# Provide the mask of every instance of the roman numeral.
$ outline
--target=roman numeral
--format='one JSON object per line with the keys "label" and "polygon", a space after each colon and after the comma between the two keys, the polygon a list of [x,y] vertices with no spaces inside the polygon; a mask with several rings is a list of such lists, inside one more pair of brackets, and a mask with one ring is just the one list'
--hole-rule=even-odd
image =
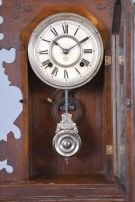
{"label": "roman numeral", "polygon": [[51,28],[53,29],[50,29],[52,33],[56,36],[58,36],[58,34],[55,28]]}
{"label": "roman numeral", "polygon": [[49,58],[48,60],[47,60],[43,62],[42,63],[43,67],[44,65],[46,69],[47,67],[51,65],[49,64],[52,64]]}
{"label": "roman numeral", "polygon": [[58,69],[59,68],[55,67],[52,72],[51,74],[55,76],[56,76],[58,72]]}
{"label": "roman numeral", "polygon": [[74,37],[77,33],[79,29],[79,27],[78,27],[75,32],[74,35]]}
{"label": "roman numeral", "polygon": [[85,59],[82,59],[81,63],[83,63],[85,67],[86,65],[88,67],[90,63],[90,62]]}
{"label": "roman numeral", "polygon": [[64,25],[62,25],[64,34],[68,34],[68,25],[66,24]]}
{"label": "roman numeral", "polygon": [[68,75],[68,74],[67,70],[64,70],[64,78],[69,78]]}
{"label": "roman numeral", "polygon": [[76,72],[80,74],[81,74],[79,70],[76,68],[75,67]]}
{"label": "roman numeral", "polygon": [[47,40],[42,38],[43,41],[50,43],[52,41]]}
{"label": "roman numeral", "polygon": [[84,49],[84,52],[85,54],[92,53],[92,49]]}
{"label": "roman numeral", "polygon": [[43,50],[45,51],[39,51],[39,54],[48,54],[48,50]]}

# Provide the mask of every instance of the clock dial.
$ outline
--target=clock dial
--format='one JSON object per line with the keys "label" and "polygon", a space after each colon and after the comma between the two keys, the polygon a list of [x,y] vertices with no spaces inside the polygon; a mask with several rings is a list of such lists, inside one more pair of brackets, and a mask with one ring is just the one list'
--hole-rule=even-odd
{"label": "clock dial", "polygon": [[98,71],[100,67],[102,61],[103,55],[103,47],[101,38],[99,33],[95,27],[85,18],[75,14],[67,13],[62,13],[51,16],[43,21],[37,26],[33,32],[29,42],[28,50],[28,54],[31,66],[38,77],[43,81],[49,85],[57,88],[64,89],[70,89],[78,87],[83,85],[92,79]]}

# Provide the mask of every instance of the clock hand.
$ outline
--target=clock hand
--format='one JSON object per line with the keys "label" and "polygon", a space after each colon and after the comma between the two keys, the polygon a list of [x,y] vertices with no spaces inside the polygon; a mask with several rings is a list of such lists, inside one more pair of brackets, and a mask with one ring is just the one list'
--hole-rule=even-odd
{"label": "clock hand", "polygon": [[87,37],[83,39],[73,46],[68,49],[66,49],[68,52],[73,48],[77,46],[78,45],[83,43],[89,39],[89,37]]}
{"label": "clock hand", "polygon": [[68,49],[63,48],[57,41],[52,40],[55,45],[60,47],[63,51],[63,52],[65,55],[68,54],[69,50],[68,52]]}
{"label": "clock hand", "polygon": [[83,43],[89,39],[89,37],[87,37],[83,39],[73,46],[68,49],[65,49],[61,46],[60,45],[57,41],[53,41],[54,44],[58,46],[62,49],[64,54],[68,54],[70,50],[78,45]]}
{"label": "clock hand", "polygon": [[64,52],[65,49],[56,41],[52,40],[55,45],[60,47]]}
{"label": "clock hand", "polygon": [[83,43],[89,39],[89,37],[87,37],[83,39],[79,42],[79,44]]}

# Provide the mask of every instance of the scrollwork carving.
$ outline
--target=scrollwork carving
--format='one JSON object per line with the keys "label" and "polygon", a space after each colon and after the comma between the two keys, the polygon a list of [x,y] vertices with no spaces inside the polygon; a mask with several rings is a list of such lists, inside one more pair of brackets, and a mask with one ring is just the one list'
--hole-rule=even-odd
{"label": "scrollwork carving", "polygon": [[33,7],[29,4],[25,6],[24,4],[24,0],[9,0],[7,1],[11,4],[9,5],[13,5],[11,6],[16,9],[16,12],[13,13],[13,17],[14,19],[18,19],[20,16],[20,10],[22,10],[26,12],[31,12],[32,8]]}
{"label": "scrollwork carving", "polygon": [[97,6],[97,10],[98,8],[99,10],[101,9],[105,10],[103,9],[108,9],[108,12],[111,16],[113,13],[114,1],[112,0],[104,0],[104,2],[103,0],[101,4],[100,2]]}

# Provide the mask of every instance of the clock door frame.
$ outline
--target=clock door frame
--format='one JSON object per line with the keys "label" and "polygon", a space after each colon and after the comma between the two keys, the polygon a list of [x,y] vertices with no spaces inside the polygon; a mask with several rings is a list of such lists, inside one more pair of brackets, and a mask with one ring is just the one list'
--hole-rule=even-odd
{"label": "clock door frame", "polygon": [[[107,24],[106,17],[111,25],[112,23],[114,28],[109,30],[109,38],[110,42],[105,51],[105,59],[104,63],[105,73],[105,82],[104,87],[106,110],[104,111],[105,125],[104,154],[104,171],[107,177],[107,181],[99,175],[91,175],[90,181],[88,178],[80,175],[77,179],[73,176],[69,179],[63,176],[60,180],[53,182],[41,177],[40,179],[34,178],[30,175],[32,169],[30,165],[31,158],[31,147],[30,124],[31,118],[30,112],[30,93],[28,83],[28,68],[27,47],[30,34],[35,25],[45,17],[44,9],[40,8],[41,12],[35,12],[38,7],[35,0],[29,0],[26,6],[20,1],[15,3],[11,1],[5,0],[0,8],[1,14],[4,18],[4,22],[0,27],[5,36],[1,42],[1,46],[10,50],[9,47],[16,47],[16,59],[12,65],[4,63],[4,67],[11,83],[22,90],[23,96],[19,102],[23,104],[23,112],[14,123],[20,128],[22,135],[20,140],[14,140],[12,133],[9,134],[7,143],[0,141],[0,153],[2,161],[8,154],[8,164],[13,163],[15,167],[15,171],[12,175],[7,174],[5,168],[0,173],[0,201],[36,201],[40,200],[47,201],[91,201],[96,200],[100,202],[117,201],[126,201],[131,202],[135,201],[135,195],[134,191],[135,185],[135,161],[134,157],[135,143],[134,139],[135,109],[134,99],[135,93],[135,73],[134,75],[135,65],[134,57],[135,51],[135,5],[132,1],[124,0],[123,1],[117,0],[117,2],[105,0],[101,3],[97,0],[90,4],[86,1],[74,0],[71,5],[68,0],[62,1],[63,5],[59,6],[57,12],[70,10],[83,15],[87,11],[86,6],[98,18],[103,18]],[[48,0],[44,1],[40,0],[40,6],[44,5],[48,16],[56,12],[56,7],[52,6],[53,0]],[[119,8],[122,11],[121,22],[124,26],[123,31],[123,35],[120,27],[119,16]],[[125,139],[122,146],[121,143],[122,139],[121,134],[122,126],[125,133]],[[110,14],[115,6],[114,12],[118,18],[112,18]],[[118,89],[121,83],[115,78],[120,78],[123,74],[121,88]],[[116,110],[122,103],[124,111]],[[120,52],[119,46],[122,42],[124,51]],[[120,124],[121,116],[125,123],[121,126]],[[12,22],[13,31],[9,26],[10,21]],[[54,4],[61,4],[61,0]],[[113,177],[113,183],[109,179]],[[124,38],[121,43],[121,36]],[[9,65],[13,68],[8,69]]]}

